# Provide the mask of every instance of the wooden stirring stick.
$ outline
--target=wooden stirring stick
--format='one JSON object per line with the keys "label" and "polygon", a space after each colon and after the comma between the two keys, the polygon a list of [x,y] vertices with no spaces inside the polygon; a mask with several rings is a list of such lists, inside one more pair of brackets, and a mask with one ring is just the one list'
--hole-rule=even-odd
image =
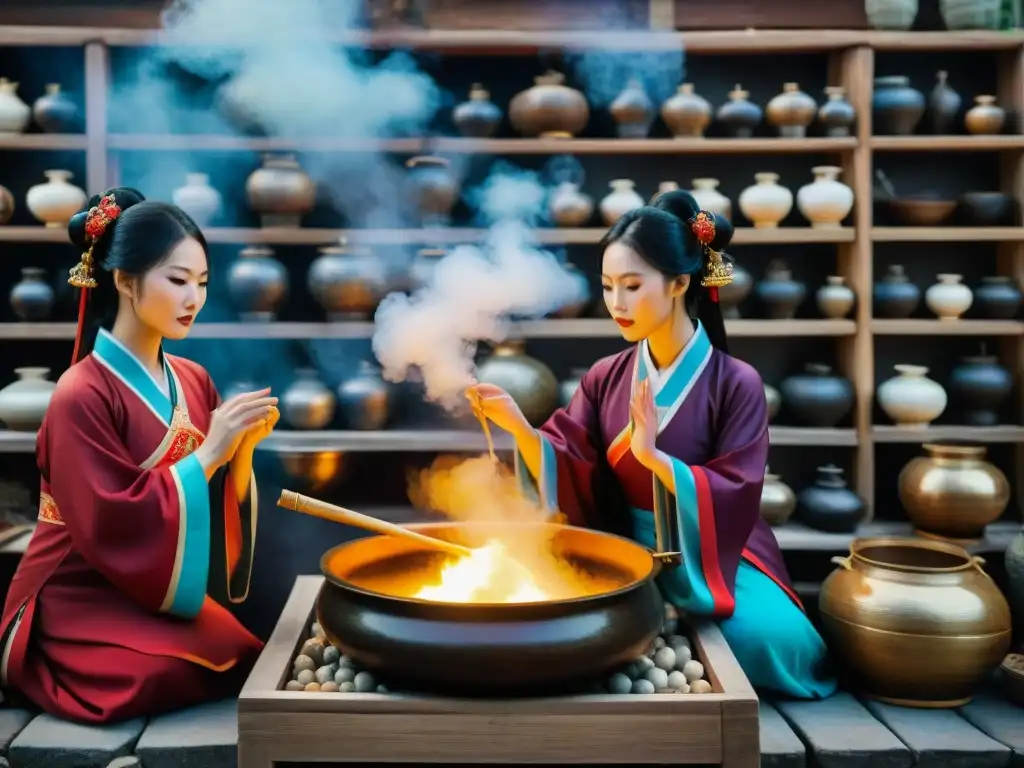
{"label": "wooden stirring stick", "polygon": [[281,493],[277,504],[281,507],[330,521],[360,528],[383,535],[403,538],[417,542],[422,545],[443,551],[456,556],[464,557],[473,553],[470,548],[424,535],[376,518],[284,489]]}

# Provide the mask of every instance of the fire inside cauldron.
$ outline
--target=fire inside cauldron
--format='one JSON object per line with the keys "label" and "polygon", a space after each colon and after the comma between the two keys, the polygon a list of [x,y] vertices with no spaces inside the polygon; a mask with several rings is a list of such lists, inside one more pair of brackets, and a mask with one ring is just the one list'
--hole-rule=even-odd
{"label": "fire inside cauldron", "polygon": [[654,580],[662,566],[652,553],[632,541],[597,531],[546,523],[465,523],[446,522],[406,526],[411,530],[474,548],[470,555],[459,558],[428,549],[414,541],[388,536],[366,537],[328,550],[320,562],[326,580],[317,601],[317,618],[332,644],[365,666],[411,686],[477,695],[527,694],[592,680],[644,653],[664,624],[664,605]]}

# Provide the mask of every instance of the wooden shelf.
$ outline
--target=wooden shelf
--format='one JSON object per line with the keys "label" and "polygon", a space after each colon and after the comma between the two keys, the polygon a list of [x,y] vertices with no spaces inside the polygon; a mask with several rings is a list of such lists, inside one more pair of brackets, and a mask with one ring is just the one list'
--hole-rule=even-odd
{"label": "wooden shelf", "polygon": [[25,226],[0,226],[0,242],[41,243],[58,243],[71,244],[65,227]]}
{"label": "wooden shelf", "polygon": [[874,227],[871,231],[871,237],[874,242],[974,242],[980,241],[997,242],[1015,242],[1024,241],[1024,227]]}
{"label": "wooden shelf", "polygon": [[986,444],[1005,443],[1024,443],[1024,427],[1012,425],[1001,425],[990,427],[981,427],[949,425],[918,427],[907,427],[890,425],[872,426],[871,436],[873,443],[902,444],[919,444],[931,441],[947,441],[952,440],[973,442]]}
{"label": "wooden shelf", "polygon": [[0,150],[85,150],[87,146],[87,139],[85,135],[73,134],[0,134]]}
{"label": "wooden shelf", "polygon": [[1024,335],[1024,322],[1017,320],[1004,320],[964,319],[952,320],[926,319],[873,319],[871,323],[871,332],[875,335],[932,336],[1019,336]]}
{"label": "wooden shelf", "polygon": [[[828,533],[812,529],[800,523],[792,522],[772,529],[781,548],[788,551],[822,551],[833,552],[848,551],[850,545],[856,537],[894,537],[915,536],[910,523],[890,521],[876,521],[861,525],[855,533]],[[985,536],[977,542],[968,545],[967,549],[973,553],[1003,552],[1020,530],[1020,523],[1007,521],[990,524],[986,529]]]}
{"label": "wooden shelf", "polygon": [[1024,149],[1024,135],[983,135],[969,136],[876,136],[871,138],[870,146],[873,151],[924,152],[953,151],[967,151],[1019,150]]}

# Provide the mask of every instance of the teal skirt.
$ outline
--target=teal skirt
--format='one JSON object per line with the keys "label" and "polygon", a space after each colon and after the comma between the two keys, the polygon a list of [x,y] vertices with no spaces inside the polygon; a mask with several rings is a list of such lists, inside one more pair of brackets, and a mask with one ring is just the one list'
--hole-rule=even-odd
{"label": "teal skirt", "polygon": [[[800,699],[822,699],[834,694],[837,687],[836,680],[826,672],[827,650],[823,640],[806,615],[774,581],[748,562],[741,560],[735,581],[735,608],[733,616],[715,621],[754,688]],[[686,578],[684,569],[666,569],[659,578],[658,584],[666,602],[679,604],[680,597],[693,591],[682,580]],[[634,509],[634,540],[649,548],[655,547],[655,532],[652,512]]]}

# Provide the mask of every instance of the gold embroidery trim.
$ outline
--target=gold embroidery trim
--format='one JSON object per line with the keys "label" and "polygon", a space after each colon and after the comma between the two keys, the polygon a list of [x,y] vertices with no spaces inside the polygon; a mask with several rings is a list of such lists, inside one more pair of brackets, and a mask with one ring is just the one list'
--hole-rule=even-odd
{"label": "gold embroidery trim", "polygon": [[60,514],[55,501],[52,496],[46,493],[40,493],[40,500],[38,518],[39,521],[61,526],[66,525]]}

